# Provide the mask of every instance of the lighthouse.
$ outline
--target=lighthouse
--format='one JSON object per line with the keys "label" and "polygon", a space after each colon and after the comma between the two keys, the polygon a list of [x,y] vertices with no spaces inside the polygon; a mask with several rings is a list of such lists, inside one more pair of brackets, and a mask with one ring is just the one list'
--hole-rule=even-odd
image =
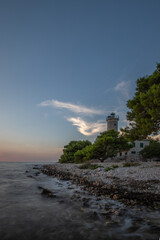
{"label": "lighthouse", "polygon": [[107,123],[107,132],[109,130],[113,130],[118,131],[118,126],[119,116],[116,116],[115,113],[111,113],[106,119]]}

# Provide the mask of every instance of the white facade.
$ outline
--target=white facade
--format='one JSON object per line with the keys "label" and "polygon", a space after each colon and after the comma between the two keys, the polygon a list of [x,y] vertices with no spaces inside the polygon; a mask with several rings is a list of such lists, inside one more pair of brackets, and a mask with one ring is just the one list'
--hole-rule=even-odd
{"label": "white facade", "polygon": [[144,147],[149,145],[150,144],[150,140],[148,139],[144,139],[146,140],[142,140],[140,141],[138,140],[134,141],[134,147],[132,148],[128,151],[121,152],[117,154],[117,157],[126,156],[126,157],[129,156],[134,156],[139,155],[139,152],[144,149]]}
{"label": "white facade", "polygon": [[140,151],[144,149],[144,147],[149,145],[150,144],[150,140],[146,139],[141,141],[138,140],[134,141],[134,147],[132,148],[128,151],[128,155],[133,154],[139,154]]}

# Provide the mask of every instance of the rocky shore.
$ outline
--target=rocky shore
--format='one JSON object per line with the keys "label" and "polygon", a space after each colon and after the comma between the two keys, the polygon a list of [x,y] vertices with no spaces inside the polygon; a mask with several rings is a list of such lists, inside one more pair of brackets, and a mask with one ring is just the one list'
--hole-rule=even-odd
{"label": "rocky shore", "polygon": [[99,167],[93,170],[89,169],[80,169],[80,164],[66,164],[54,163],[50,165],[45,165],[41,170],[43,173],[53,177],[56,177],[62,180],[70,180],[74,183],[82,185],[84,190],[86,190],[90,193],[99,196],[109,196],[111,199],[120,201],[128,205],[135,205],[139,204],[144,205],[151,208],[160,209],[160,162],[141,162],[134,164],[128,164],[128,165],[124,162],[108,162],[106,163],[98,163]]}

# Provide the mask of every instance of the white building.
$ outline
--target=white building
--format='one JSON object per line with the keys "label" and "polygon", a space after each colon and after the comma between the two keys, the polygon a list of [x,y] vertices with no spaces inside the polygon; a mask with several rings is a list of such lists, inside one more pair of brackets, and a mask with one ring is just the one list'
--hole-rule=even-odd
{"label": "white building", "polygon": [[136,157],[138,156],[140,151],[144,149],[144,147],[149,145],[150,144],[150,140],[149,139],[145,139],[140,141],[138,140],[134,141],[133,145],[134,143],[133,149],[132,147],[129,151],[119,152],[117,155],[117,157],[123,157],[127,156],[125,157],[130,156]]}
{"label": "white building", "polygon": [[138,141],[139,140],[134,141],[134,147],[132,148],[128,151],[128,155],[132,154],[136,154],[140,152],[140,151],[144,149],[144,147],[149,145],[150,144],[150,140],[148,139],[144,139],[146,140]]}

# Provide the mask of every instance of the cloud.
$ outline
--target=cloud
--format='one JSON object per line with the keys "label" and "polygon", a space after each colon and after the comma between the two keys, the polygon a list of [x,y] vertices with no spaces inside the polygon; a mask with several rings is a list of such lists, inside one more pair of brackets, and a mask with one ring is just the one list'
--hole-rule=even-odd
{"label": "cloud", "polygon": [[86,136],[96,135],[94,134],[101,132],[102,132],[106,130],[106,123],[98,121],[99,122],[88,122],[79,117],[75,118],[67,118],[67,120],[73,124],[75,126],[77,126],[78,131],[82,134]]}
{"label": "cloud", "polygon": [[115,88],[115,91],[119,91],[123,89],[125,87],[126,83],[126,82],[123,81],[119,83],[115,86],[114,90]]}
{"label": "cloud", "polygon": [[128,81],[122,81],[118,83],[114,88],[114,89],[117,93],[118,91],[121,92],[125,99],[126,100],[130,99],[129,98],[130,92],[130,82]]}
{"label": "cloud", "polygon": [[48,100],[47,101],[43,101],[41,104],[40,102],[40,106],[50,106],[58,108],[63,108],[71,111],[75,113],[94,114],[104,114],[104,112],[103,111],[91,108],[88,108],[84,106],[80,105],[72,104],[73,103],[62,102],[55,100]]}
{"label": "cloud", "polygon": [[49,100],[45,101],[44,100],[41,104],[40,102],[40,106],[51,106],[57,108],[62,108],[66,109],[75,113],[81,113],[90,115],[94,114],[101,115],[99,114],[104,114],[104,112],[103,111],[91,108],[88,108],[84,106],[80,105],[78,105],[66,102],[62,102],[55,100]]}

